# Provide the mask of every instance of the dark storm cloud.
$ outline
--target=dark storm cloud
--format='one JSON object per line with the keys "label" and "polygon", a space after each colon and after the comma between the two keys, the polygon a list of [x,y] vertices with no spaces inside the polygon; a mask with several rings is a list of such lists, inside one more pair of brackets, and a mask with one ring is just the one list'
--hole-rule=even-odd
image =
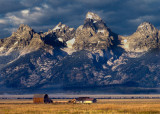
{"label": "dark storm cloud", "polygon": [[158,0],[99,0],[45,0],[1,0],[0,3],[0,8],[1,6],[0,13],[1,11],[0,20],[0,27],[1,31],[0,33],[0,37],[3,37],[8,35],[13,31],[22,23],[27,24],[34,28],[37,32],[41,30],[44,31],[48,31],[46,30],[51,29],[60,22],[64,23],[71,27],[75,27],[76,28],[83,23],[85,16],[88,11],[91,11],[98,14],[107,24],[114,32],[124,35],[127,35],[133,33],[136,29],[139,24],[145,21],[149,21],[158,28],[160,28],[160,24],[159,20],[160,16],[159,14],[160,10],[160,5],[159,7],[160,1]]}
{"label": "dark storm cloud", "polygon": [[12,12],[22,9],[26,8],[20,3],[20,1],[19,0],[0,0],[0,13],[1,15],[6,13],[8,12]]}
{"label": "dark storm cloud", "polygon": [[44,2],[46,1],[44,0],[21,0],[20,3],[25,6],[28,7],[33,7],[39,5]]}

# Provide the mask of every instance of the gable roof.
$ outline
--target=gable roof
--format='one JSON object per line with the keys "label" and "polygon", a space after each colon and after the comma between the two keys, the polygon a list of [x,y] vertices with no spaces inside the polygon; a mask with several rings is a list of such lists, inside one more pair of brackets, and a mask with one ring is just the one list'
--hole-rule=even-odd
{"label": "gable roof", "polygon": [[47,94],[36,94],[35,93],[34,98],[44,98],[45,96],[49,97],[48,96]]}
{"label": "gable roof", "polygon": [[75,100],[80,101],[91,101],[96,100],[94,98],[86,97],[80,97]]}

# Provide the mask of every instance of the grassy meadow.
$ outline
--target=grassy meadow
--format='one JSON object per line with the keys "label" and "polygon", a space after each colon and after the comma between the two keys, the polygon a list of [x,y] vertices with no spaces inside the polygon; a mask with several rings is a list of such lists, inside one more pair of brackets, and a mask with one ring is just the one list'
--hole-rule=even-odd
{"label": "grassy meadow", "polygon": [[93,104],[33,104],[32,100],[22,100],[24,99],[16,100],[5,100],[1,99],[0,102],[0,114],[82,114],[106,114],[104,113],[111,114],[136,114],[134,113],[143,114],[159,114],[160,112],[160,99],[98,99],[98,102]]}

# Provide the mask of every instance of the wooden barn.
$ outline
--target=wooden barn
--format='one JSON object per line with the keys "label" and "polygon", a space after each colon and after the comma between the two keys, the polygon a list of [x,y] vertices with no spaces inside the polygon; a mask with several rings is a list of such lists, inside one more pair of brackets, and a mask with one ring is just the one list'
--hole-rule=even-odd
{"label": "wooden barn", "polygon": [[35,94],[33,98],[33,103],[40,104],[38,103],[43,103],[47,104],[48,103],[52,103],[53,101],[49,98],[47,94]]}
{"label": "wooden barn", "polygon": [[96,103],[98,101],[94,98],[86,97],[80,97],[76,99],[76,103],[85,103],[89,104],[92,103]]}

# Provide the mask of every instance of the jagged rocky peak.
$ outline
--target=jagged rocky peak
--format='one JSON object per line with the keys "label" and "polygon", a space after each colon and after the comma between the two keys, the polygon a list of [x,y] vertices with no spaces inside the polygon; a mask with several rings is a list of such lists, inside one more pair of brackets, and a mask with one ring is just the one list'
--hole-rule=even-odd
{"label": "jagged rocky peak", "polygon": [[90,12],[88,12],[86,16],[86,18],[84,22],[84,25],[79,26],[76,31],[75,38],[73,46],[74,49],[81,50],[85,49],[90,50],[106,49],[110,47],[113,44],[112,41],[114,38],[113,34],[109,28],[108,28],[104,22],[97,14]]}
{"label": "jagged rocky peak", "polygon": [[140,26],[138,26],[137,31],[130,36],[126,37],[123,38],[122,43],[123,45],[124,43],[123,47],[128,51],[139,52],[144,52],[154,48],[158,48],[160,43],[159,41],[160,37],[159,36],[158,29],[155,28],[152,24],[148,22],[143,22],[145,23],[140,24]]}
{"label": "jagged rocky peak", "polygon": [[136,32],[137,32],[148,35],[154,33],[158,32],[158,30],[153,26],[155,25],[153,25],[149,22],[143,22],[143,23],[139,25]]}
{"label": "jagged rocky peak", "polygon": [[91,19],[95,21],[101,21],[102,19],[96,14],[92,12],[88,12],[86,15],[86,19]]}
{"label": "jagged rocky peak", "polygon": [[75,37],[75,29],[74,28],[70,28],[70,27],[64,24],[62,24],[61,22],[52,30],[54,31],[56,36],[59,41],[65,43],[69,40],[70,40]]}
{"label": "jagged rocky peak", "polygon": [[25,31],[33,31],[33,29],[27,25],[21,24],[18,29],[17,32],[20,33],[24,32]]}
{"label": "jagged rocky peak", "polygon": [[63,25],[61,22],[53,28],[53,31],[59,30],[64,28],[67,27],[64,23]]}
{"label": "jagged rocky peak", "polygon": [[17,31],[12,34],[12,37],[16,38],[20,39],[18,38],[23,39],[31,39],[36,32],[30,27],[27,25],[21,24],[17,30]]}
{"label": "jagged rocky peak", "polygon": [[86,15],[86,18],[84,22],[83,28],[91,28],[94,32],[98,32],[101,31],[101,32],[105,30],[109,31],[105,23],[97,14],[90,12],[89,11]]}
{"label": "jagged rocky peak", "polygon": [[8,55],[16,51],[17,53],[21,55],[21,54],[23,55],[30,52],[37,50],[41,48],[45,45],[43,41],[42,42],[40,34],[36,33],[32,28],[27,25],[21,24],[17,30],[17,31],[13,33],[10,37],[3,39],[1,40],[4,42],[0,42],[0,55]]}
{"label": "jagged rocky peak", "polygon": [[47,35],[48,34],[56,33],[61,32],[61,33],[64,32],[74,32],[76,30],[73,28],[68,28],[70,27],[66,25],[61,23],[60,21],[53,29],[48,31],[49,32],[43,33]]}
{"label": "jagged rocky peak", "polygon": [[60,21],[52,30],[49,31],[53,32],[64,31],[65,30],[72,31],[76,30],[73,28],[68,28],[70,27],[66,25],[61,23]]}
{"label": "jagged rocky peak", "polygon": [[43,40],[44,40],[45,43],[50,45],[58,47],[56,46],[63,46],[61,47],[67,46],[67,41],[68,41],[75,37],[75,29],[73,28],[68,28],[70,27],[66,25],[61,23],[61,21],[59,24],[55,26],[52,30],[50,30],[47,32],[41,35]]}

